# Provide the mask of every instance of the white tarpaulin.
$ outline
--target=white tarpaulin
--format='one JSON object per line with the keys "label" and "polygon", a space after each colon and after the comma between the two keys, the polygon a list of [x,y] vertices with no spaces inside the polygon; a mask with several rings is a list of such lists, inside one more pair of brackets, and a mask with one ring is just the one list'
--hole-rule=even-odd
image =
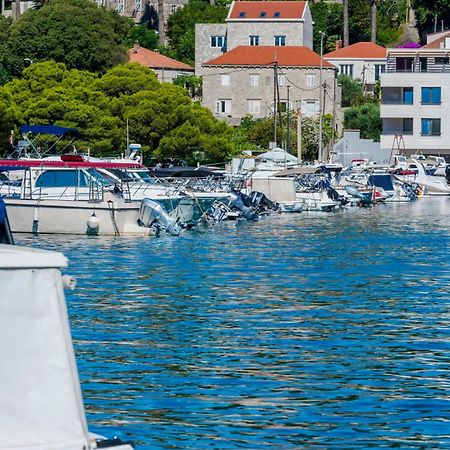
{"label": "white tarpaulin", "polygon": [[[69,326],[61,276],[59,269],[65,263],[61,254],[28,250],[29,256],[24,249],[0,247],[0,450],[78,450],[89,449],[84,411]],[[37,260],[42,260],[37,264],[30,264]]]}

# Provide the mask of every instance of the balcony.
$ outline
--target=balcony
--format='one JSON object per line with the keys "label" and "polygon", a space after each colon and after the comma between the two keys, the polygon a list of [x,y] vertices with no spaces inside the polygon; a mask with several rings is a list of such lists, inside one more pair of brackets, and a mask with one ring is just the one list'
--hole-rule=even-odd
{"label": "balcony", "polygon": [[437,57],[433,58],[417,57],[414,58],[410,57],[395,57],[391,55],[388,59],[386,70],[387,73],[417,73],[415,74],[434,73],[439,74],[446,73],[450,73],[450,63],[447,58],[443,58]]}

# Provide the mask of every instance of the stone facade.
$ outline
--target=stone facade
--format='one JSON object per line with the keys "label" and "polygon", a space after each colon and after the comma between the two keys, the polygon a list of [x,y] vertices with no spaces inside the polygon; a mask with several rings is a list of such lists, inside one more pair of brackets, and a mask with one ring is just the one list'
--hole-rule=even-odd
{"label": "stone facade", "polygon": [[[209,108],[218,118],[222,118],[232,125],[237,125],[243,117],[249,114],[256,118],[262,118],[273,114],[274,94],[274,68],[269,66],[242,67],[234,66],[221,67],[213,66],[204,66],[203,89],[203,105]],[[288,89],[289,85],[289,106],[291,110],[301,111],[304,116],[314,116],[319,114],[319,90],[320,69],[316,67],[278,67],[278,75],[280,102],[284,110],[287,106]],[[324,68],[322,73],[325,90],[324,96],[325,100],[323,110],[324,114],[334,113],[334,104],[340,105],[340,92],[337,87],[335,92],[335,68]],[[340,107],[335,109],[338,116]]]}
{"label": "stone facade", "polygon": [[[240,3],[235,1],[230,9],[230,13],[225,24],[196,24],[195,33],[195,72],[197,76],[203,75],[202,64],[218,56],[239,46],[253,45],[258,46],[305,46],[312,49],[313,45],[313,22],[308,3],[306,1],[302,17],[279,18],[275,17],[268,17],[263,19],[255,18],[231,18],[231,12],[235,3]],[[224,37],[224,46],[217,46],[214,37]]]}

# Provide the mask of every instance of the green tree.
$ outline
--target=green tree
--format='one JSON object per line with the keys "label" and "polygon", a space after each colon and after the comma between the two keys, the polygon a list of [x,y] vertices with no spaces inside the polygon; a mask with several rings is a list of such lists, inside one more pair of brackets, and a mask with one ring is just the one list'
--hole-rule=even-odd
{"label": "green tree", "polygon": [[127,35],[125,39],[125,43],[128,48],[134,47],[133,46],[136,41],[143,47],[147,49],[154,50],[158,45],[158,36],[154,30],[149,28],[144,25],[138,25],[131,28]]}
{"label": "green tree", "polygon": [[343,107],[358,105],[362,103],[364,96],[362,83],[360,81],[356,80],[349,76],[341,74],[339,75],[337,80],[341,87],[342,96],[341,99],[341,103]]}
{"label": "green tree", "polygon": [[173,82],[174,85],[179,86],[185,88],[191,97],[202,97],[202,77],[198,77],[194,75],[181,75],[176,78]]}
{"label": "green tree", "polygon": [[433,32],[435,28],[435,19],[436,21],[436,30],[440,31],[442,21],[448,28],[450,15],[450,2],[447,0],[412,0],[412,6],[416,13],[417,25],[420,34],[424,41],[425,34],[428,33]]}
{"label": "green tree", "polygon": [[18,76],[26,65],[25,58],[35,62],[47,60],[62,62],[69,68],[74,68],[102,73],[118,63],[126,60],[127,56],[126,49],[122,44],[132,24],[129,19],[121,17],[117,12],[98,7],[95,3],[89,0],[54,0],[38,9],[30,9],[16,22],[10,28],[9,36],[5,45],[8,55],[7,62],[11,73]]}
{"label": "green tree", "polygon": [[380,108],[378,104],[374,103],[367,103],[360,106],[351,107],[345,111],[344,118],[344,128],[355,129],[359,129],[361,132],[361,137],[365,139],[372,139],[379,142],[382,129],[382,122],[380,116]]}
{"label": "green tree", "polygon": [[180,8],[169,17],[167,34],[169,39],[169,48],[172,52],[172,56],[193,66],[195,58],[195,23],[220,23],[224,22],[228,12],[227,8],[223,6],[213,6],[204,0],[191,0],[184,8]]}
{"label": "green tree", "polygon": [[326,39],[324,43],[324,53],[325,53],[335,50],[335,46],[336,40],[340,40],[341,38],[343,26],[342,11],[342,5],[335,3],[328,3],[321,0],[319,1],[310,3],[311,12],[314,22],[314,27],[313,44],[314,50],[318,53],[320,53],[320,35],[317,31],[323,31],[326,35]]}

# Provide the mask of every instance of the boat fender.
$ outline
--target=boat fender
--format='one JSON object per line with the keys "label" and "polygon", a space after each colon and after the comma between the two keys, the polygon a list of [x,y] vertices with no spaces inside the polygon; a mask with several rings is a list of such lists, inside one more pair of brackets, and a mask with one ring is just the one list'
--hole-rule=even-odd
{"label": "boat fender", "polygon": [[95,212],[94,211],[87,221],[87,229],[86,234],[91,235],[98,235],[100,223],[99,220],[95,214]]}

